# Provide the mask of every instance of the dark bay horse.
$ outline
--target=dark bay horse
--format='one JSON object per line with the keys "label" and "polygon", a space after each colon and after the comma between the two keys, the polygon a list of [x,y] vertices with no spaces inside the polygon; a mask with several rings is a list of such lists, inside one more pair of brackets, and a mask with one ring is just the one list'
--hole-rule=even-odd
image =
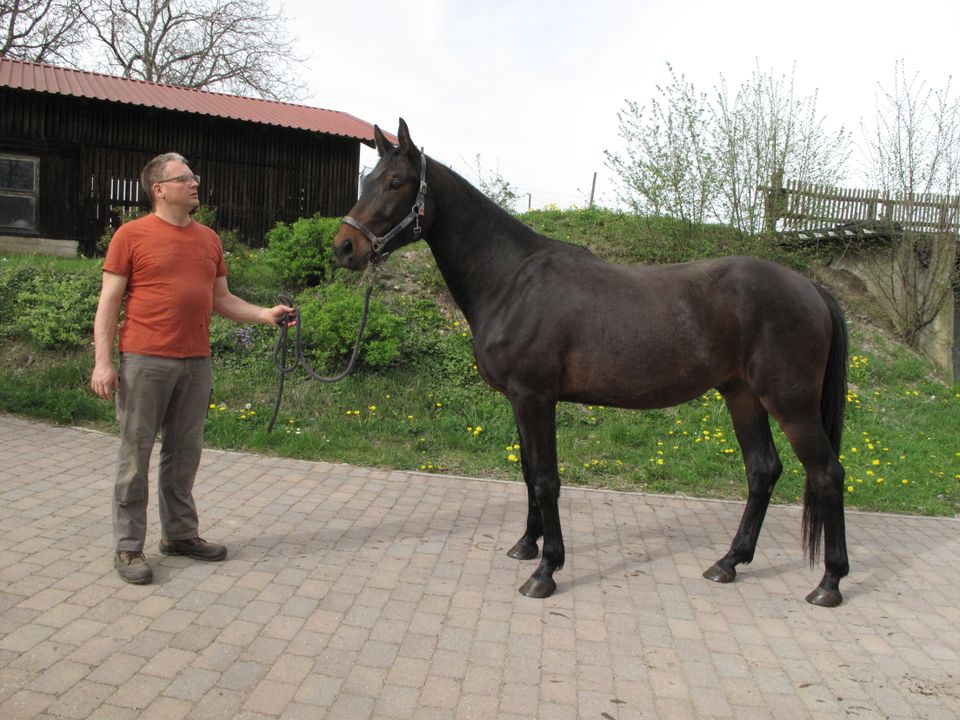
{"label": "dark bay horse", "polygon": [[813,565],[823,542],[825,574],[806,600],[831,608],[843,602],[838,583],[848,572],[843,506],[844,471],[838,460],[846,395],[847,339],[843,313],[832,296],[792,270],[755,258],[735,257],[670,265],[630,267],[608,264],[581,247],[540,236],[499,207],[451,170],[425,156],[411,141],[405,121],[400,121],[396,147],[375,127],[379,161],[333,241],[339,264],[358,271],[422,236],[426,240],[450,290],[473,330],[477,366],[484,379],[511,402],[519,433],[523,476],[529,493],[526,530],[508,554],[517,559],[536,559],[539,539],[543,537],[542,561],[519,592],[532,597],[548,597],[557,587],[552,575],[564,564],[564,547],[558,510],[559,490],[555,416],[558,401],[637,409],[661,408],[686,402],[715,387],[725,398],[744,457],[749,493],[742,519],[728,552],[703,574],[712,581],[733,582],[737,565],[752,560],[773,487],[783,469],[770,432],[769,415],[777,421],[806,471],[802,526],[804,550]]}

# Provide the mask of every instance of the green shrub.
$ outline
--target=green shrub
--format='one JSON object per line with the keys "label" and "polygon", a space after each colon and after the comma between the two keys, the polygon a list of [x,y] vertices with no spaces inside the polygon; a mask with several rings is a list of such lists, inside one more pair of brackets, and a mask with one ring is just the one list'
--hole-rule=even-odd
{"label": "green shrub", "polygon": [[[132,208],[128,209],[120,208],[113,208],[121,224],[140,218],[147,214],[147,211],[139,208]],[[98,254],[105,255],[111,241],[116,230],[112,224],[108,224],[104,231],[98,240],[96,247]]]}
{"label": "green shrub", "polygon": [[93,334],[93,321],[96,310],[101,282],[99,263],[90,263],[84,268],[57,271],[41,270],[28,279],[21,276],[20,288],[16,293],[16,311],[13,324],[14,333],[27,338],[38,347],[44,349],[81,349],[90,345]]}
{"label": "green shrub", "polygon": [[17,334],[17,323],[22,310],[17,298],[20,293],[33,288],[35,279],[40,270],[36,266],[17,262],[12,264],[4,257],[4,263],[0,267],[0,337],[11,337]]}
{"label": "green shrub", "polygon": [[[309,362],[320,372],[338,371],[345,364],[353,350],[363,306],[363,288],[333,284],[307,292],[298,302],[302,319],[301,342]],[[380,369],[388,367],[399,359],[404,336],[409,331],[404,318],[391,311],[379,300],[371,299],[368,319],[361,348],[360,363],[369,368]]]}
{"label": "green shrub", "polygon": [[424,298],[401,300],[400,312],[405,317],[408,330],[404,335],[402,347],[403,362],[415,368],[424,375],[438,382],[458,386],[483,383],[475,367],[472,337],[465,322],[461,320],[449,320],[441,314],[432,300]]}
{"label": "green shrub", "polygon": [[211,355],[220,359],[229,359],[242,364],[249,355],[258,362],[270,355],[277,336],[277,327],[260,324],[240,324],[218,315],[213,315],[210,328]]}
{"label": "green shrub", "polygon": [[309,218],[301,218],[290,225],[280,222],[265,235],[268,247],[267,258],[281,282],[296,287],[313,287],[326,281],[331,277],[334,266],[333,262],[332,241],[340,225],[340,219],[326,218],[316,215]]}

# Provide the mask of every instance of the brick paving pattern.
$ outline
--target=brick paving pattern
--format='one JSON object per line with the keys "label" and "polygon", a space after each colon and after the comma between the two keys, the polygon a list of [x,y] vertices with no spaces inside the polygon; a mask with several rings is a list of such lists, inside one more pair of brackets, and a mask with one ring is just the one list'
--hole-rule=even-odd
{"label": "brick paving pattern", "polygon": [[735,585],[715,585],[699,575],[726,550],[740,517],[741,504],[564,488],[561,501],[568,565],[557,575],[558,593],[543,602],[525,598],[516,591],[536,565],[504,556],[522,531],[527,500],[521,484],[386,471],[207,450],[196,489],[204,535],[231,548],[226,563],[206,564],[160,555],[154,495],[147,552],[157,580],[150,586],[125,585],[112,569],[109,499],[117,442],[112,436],[0,416],[0,717],[116,720],[381,718],[626,719],[637,718],[960,718],[960,521],[848,512],[847,523],[852,572],[842,585],[846,602],[834,611],[810,606],[802,600],[820,578],[801,558],[799,508],[771,507],[754,564],[742,569]]}

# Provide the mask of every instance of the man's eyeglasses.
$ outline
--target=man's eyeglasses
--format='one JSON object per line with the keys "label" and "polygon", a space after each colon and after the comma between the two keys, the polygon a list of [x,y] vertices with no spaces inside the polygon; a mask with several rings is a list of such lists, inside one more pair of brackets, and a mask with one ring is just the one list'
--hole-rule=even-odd
{"label": "man's eyeglasses", "polygon": [[186,184],[193,181],[199,184],[201,179],[199,175],[193,174],[186,174],[155,181],[159,183],[176,182]]}

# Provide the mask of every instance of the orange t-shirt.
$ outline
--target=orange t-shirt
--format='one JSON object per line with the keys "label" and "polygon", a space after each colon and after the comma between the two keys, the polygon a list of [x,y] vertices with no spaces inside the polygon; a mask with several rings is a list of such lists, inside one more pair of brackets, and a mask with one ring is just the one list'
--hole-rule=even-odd
{"label": "orange t-shirt", "polygon": [[209,329],[213,303],[213,289],[216,278],[227,275],[222,246],[215,231],[195,221],[181,228],[151,214],[122,225],[111,240],[103,267],[104,271],[126,276],[125,319],[120,328],[119,348],[121,352],[174,358],[210,356]]}

